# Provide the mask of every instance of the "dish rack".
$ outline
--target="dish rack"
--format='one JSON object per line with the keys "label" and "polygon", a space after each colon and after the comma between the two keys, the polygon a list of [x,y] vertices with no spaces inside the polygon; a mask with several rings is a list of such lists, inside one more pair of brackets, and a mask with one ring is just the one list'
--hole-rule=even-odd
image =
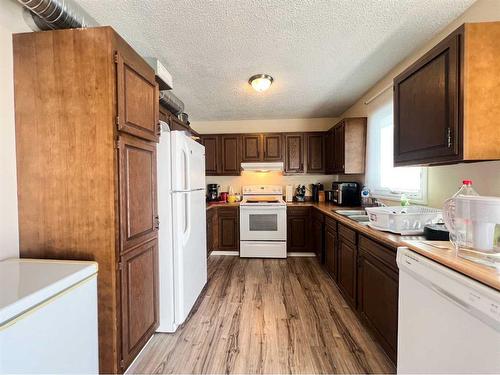
{"label": "dish rack", "polygon": [[423,233],[425,225],[430,224],[434,224],[442,220],[442,210],[433,208],[421,206],[409,206],[405,207],[397,206],[390,206],[388,207],[367,207],[366,211],[369,217],[369,226],[375,229],[403,235],[418,235]]}

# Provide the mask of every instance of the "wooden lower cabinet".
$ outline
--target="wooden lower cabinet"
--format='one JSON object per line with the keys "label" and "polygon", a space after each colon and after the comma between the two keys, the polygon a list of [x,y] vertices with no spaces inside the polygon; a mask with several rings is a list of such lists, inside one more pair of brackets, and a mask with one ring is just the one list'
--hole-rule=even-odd
{"label": "wooden lower cabinet", "polygon": [[239,209],[238,205],[233,207],[217,207],[217,235],[218,241],[217,246],[217,250],[232,251],[239,251]]}
{"label": "wooden lower cabinet", "polygon": [[332,219],[326,217],[324,240],[324,248],[325,260],[324,262],[326,270],[335,281],[338,277],[338,269],[337,265],[338,259],[337,243],[338,245],[337,234],[337,223]]}
{"label": "wooden lower cabinet", "polygon": [[311,243],[311,250],[315,252],[317,258],[320,263],[324,263],[325,258],[324,249],[324,215],[316,210],[312,210],[312,227],[311,236],[312,234]]}
{"label": "wooden lower cabinet", "polygon": [[131,250],[121,257],[120,267],[121,277],[121,305],[122,339],[122,353],[121,368],[127,368],[155,331],[159,324],[158,315],[158,242],[156,238]]}
{"label": "wooden lower cabinet", "polygon": [[356,282],[357,260],[357,250],[356,245],[339,236],[338,247],[338,284],[346,299],[352,307],[356,307]]}
{"label": "wooden lower cabinet", "polygon": [[215,249],[217,234],[216,230],[217,228],[217,211],[215,207],[206,211],[206,219],[207,251],[207,256],[209,256],[211,252]]}
{"label": "wooden lower cabinet", "polygon": [[362,238],[360,244],[360,249],[358,261],[358,273],[357,277],[358,281],[358,310],[362,318],[371,329],[378,340],[391,359],[396,363],[397,353],[398,305],[398,269],[396,263],[396,249],[390,249],[366,238]]}
{"label": "wooden lower cabinet", "polygon": [[311,216],[311,207],[288,207],[287,212],[287,252],[311,252],[310,246]]}

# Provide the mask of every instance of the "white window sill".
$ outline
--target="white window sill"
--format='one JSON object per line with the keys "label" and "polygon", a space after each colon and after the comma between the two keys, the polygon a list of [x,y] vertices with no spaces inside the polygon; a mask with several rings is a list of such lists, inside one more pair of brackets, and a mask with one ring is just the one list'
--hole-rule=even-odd
{"label": "white window sill", "polygon": [[[374,191],[370,194],[375,198],[395,202],[399,205],[399,204],[401,200],[401,194],[392,194],[389,192]],[[408,197],[408,201],[412,204],[423,205],[427,205],[428,203],[427,197],[417,198]]]}

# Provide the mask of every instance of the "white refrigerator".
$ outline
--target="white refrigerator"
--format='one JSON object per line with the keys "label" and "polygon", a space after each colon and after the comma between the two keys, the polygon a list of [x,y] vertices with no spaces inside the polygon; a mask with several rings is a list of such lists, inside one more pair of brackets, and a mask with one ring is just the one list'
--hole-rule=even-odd
{"label": "white refrigerator", "polygon": [[160,221],[159,238],[160,324],[157,332],[175,332],[178,326],[184,322],[205,285],[207,280],[206,232],[205,183],[205,148],[181,131],[170,131],[167,124],[162,123],[162,132],[158,149],[158,206]]}

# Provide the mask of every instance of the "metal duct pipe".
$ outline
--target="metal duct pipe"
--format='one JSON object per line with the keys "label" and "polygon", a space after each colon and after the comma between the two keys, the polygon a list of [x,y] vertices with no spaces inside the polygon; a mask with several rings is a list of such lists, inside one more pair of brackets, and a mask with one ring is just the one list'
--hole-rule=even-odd
{"label": "metal duct pipe", "polygon": [[178,98],[171,90],[164,90],[160,91],[160,96],[159,100],[162,105],[164,106],[175,115],[177,116],[178,115],[184,111],[184,105],[183,101]]}
{"label": "metal duct pipe", "polygon": [[77,4],[70,0],[18,0],[30,13],[36,26],[41,30],[65,29],[74,28],[84,28],[94,26],[98,26],[98,23]]}

